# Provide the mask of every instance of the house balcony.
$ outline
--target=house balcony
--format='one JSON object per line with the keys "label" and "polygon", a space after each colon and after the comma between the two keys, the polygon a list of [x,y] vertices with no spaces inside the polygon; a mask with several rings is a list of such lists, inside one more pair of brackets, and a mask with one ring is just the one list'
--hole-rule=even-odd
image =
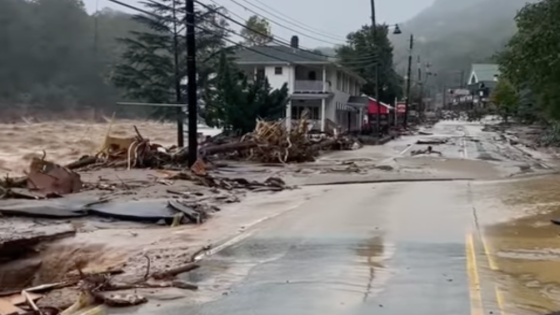
{"label": "house balcony", "polygon": [[294,94],[303,95],[310,95],[308,96],[316,95],[319,97],[327,97],[331,92],[331,90],[329,82],[326,82],[314,80],[295,80],[294,87]]}

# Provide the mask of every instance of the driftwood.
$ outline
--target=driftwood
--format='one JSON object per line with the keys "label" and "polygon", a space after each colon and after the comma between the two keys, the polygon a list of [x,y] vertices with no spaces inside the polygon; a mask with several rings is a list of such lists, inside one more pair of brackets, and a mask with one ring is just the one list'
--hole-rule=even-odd
{"label": "driftwood", "polygon": [[203,147],[200,151],[202,156],[206,156],[221,153],[232,152],[241,150],[245,150],[257,147],[257,144],[253,142],[248,141],[246,142],[229,143],[225,144]]}
{"label": "driftwood", "polygon": [[85,156],[80,159],[74,162],[65,165],[65,167],[71,170],[77,169],[93,164],[97,162],[97,158],[93,156]]}
{"label": "driftwood", "polygon": [[184,265],[164,271],[152,274],[152,278],[159,280],[170,278],[172,278],[182,273],[188,272],[199,268],[200,267],[198,264],[194,263],[189,263]]}

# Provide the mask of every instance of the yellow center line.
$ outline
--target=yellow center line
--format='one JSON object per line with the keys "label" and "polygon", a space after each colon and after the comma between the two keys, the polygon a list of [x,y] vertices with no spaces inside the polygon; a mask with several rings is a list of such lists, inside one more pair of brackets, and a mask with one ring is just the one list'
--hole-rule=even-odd
{"label": "yellow center line", "polygon": [[469,288],[471,307],[471,315],[483,315],[484,313],[482,302],[482,298],[480,288],[480,282],[477,265],[473,237],[472,233],[469,232],[466,236],[466,251],[467,269],[467,273],[469,280]]}
{"label": "yellow center line", "polygon": [[[497,265],[491,254],[491,252],[487,243],[484,238],[481,234],[481,240],[484,250],[486,256],[490,267],[492,271],[497,271],[498,269]],[[498,285],[493,286],[495,289],[496,299],[500,312],[501,315],[506,315],[505,311],[504,310],[504,301],[502,293]]]}

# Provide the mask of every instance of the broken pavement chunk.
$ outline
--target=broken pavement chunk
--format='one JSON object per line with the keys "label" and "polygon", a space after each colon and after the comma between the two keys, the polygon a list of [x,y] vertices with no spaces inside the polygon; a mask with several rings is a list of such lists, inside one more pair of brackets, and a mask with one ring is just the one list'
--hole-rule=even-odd
{"label": "broken pavement chunk", "polygon": [[177,211],[169,207],[167,200],[151,199],[153,200],[139,200],[116,202],[118,201],[111,201],[106,203],[93,205],[89,207],[89,211],[94,214],[119,219],[135,221],[149,221],[156,222],[162,219],[171,222],[177,212]]}
{"label": "broken pavement chunk", "polygon": [[99,201],[96,199],[88,199],[59,198],[57,199],[33,200],[0,200],[0,213],[7,215],[25,216],[51,218],[63,218],[78,217],[87,215],[87,206]]}
{"label": "broken pavement chunk", "polygon": [[193,223],[200,224],[204,222],[207,218],[206,212],[201,211],[197,211],[192,207],[184,203],[174,200],[172,200],[168,202],[169,206],[176,210],[180,212]]}
{"label": "broken pavement chunk", "polygon": [[50,241],[64,237],[73,236],[75,233],[75,229],[69,224],[63,224],[59,225],[55,225],[38,227],[23,231],[18,231],[18,233],[13,233],[13,231],[0,232],[0,260],[10,259],[18,255],[27,248],[37,245],[41,242]]}

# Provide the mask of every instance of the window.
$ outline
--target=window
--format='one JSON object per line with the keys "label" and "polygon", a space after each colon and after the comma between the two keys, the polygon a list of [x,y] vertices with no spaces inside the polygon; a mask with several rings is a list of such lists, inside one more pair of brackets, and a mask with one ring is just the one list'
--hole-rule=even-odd
{"label": "window", "polygon": [[314,71],[310,71],[308,74],[308,80],[312,81],[316,81],[316,72]]}
{"label": "window", "polygon": [[339,71],[337,71],[337,75],[336,88],[339,90],[341,90],[341,85],[342,79],[341,72]]}
{"label": "window", "polygon": [[275,67],[274,71],[275,75],[282,75],[283,71],[283,68],[281,67]]}
{"label": "window", "polygon": [[265,69],[263,68],[257,68],[256,73],[256,79],[259,80],[264,80],[265,76]]}

